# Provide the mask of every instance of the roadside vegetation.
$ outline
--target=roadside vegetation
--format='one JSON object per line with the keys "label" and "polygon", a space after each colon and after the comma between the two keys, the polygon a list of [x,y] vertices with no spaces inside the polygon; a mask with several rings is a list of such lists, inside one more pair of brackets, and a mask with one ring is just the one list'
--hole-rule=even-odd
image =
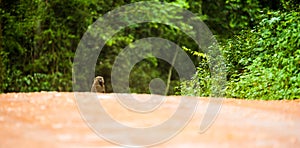
{"label": "roadside vegetation", "polygon": [[[247,0],[243,1],[237,0],[219,0],[211,1],[201,0],[197,1],[187,0],[164,0],[186,9],[197,15],[206,23],[217,39],[226,62],[227,83],[225,90],[226,97],[253,99],[275,100],[282,99],[295,99],[300,98],[300,16],[298,0],[276,0],[272,1],[266,0]],[[137,0],[125,1],[81,0],[36,0],[32,1],[10,0],[0,0],[0,93],[15,92],[50,91],[72,91],[72,68],[73,60],[77,46],[84,33],[92,23],[109,11],[126,4],[137,2]],[[191,80],[180,82],[176,71],[171,69],[171,65],[164,61],[150,57],[145,59],[133,68],[130,77],[130,83],[131,91],[137,93],[150,93],[149,84],[151,80],[158,77],[164,80],[169,89],[168,95],[210,96],[212,84],[208,64],[209,57],[199,50],[197,44],[185,34],[176,28],[164,24],[154,23],[144,23],[126,27],[107,42],[96,64],[96,74],[105,77],[107,92],[112,92],[110,81],[110,73],[116,57],[121,50],[129,44],[137,40],[148,37],[159,37],[167,39],[182,47],[189,55],[197,67],[197,71]],[[176,18],[176,15],[171,15],[169,19]]]}

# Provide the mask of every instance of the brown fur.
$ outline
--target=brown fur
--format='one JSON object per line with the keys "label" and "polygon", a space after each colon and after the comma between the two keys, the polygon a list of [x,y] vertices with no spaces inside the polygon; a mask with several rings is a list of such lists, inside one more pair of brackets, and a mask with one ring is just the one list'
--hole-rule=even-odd
{"label": "brown fur", "polygon": [[101,76],[96,76],[98,77],[94,78],[94,80],[91,90],[91,92],[94,92],[105,93],[105,89],[104,78]]}

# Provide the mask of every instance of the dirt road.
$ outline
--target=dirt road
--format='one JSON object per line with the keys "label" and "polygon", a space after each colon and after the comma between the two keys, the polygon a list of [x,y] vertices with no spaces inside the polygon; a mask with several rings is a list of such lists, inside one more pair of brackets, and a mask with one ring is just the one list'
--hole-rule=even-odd
{"label": "dirt road", "polygon": [[[203,134],[197,132],[209,100],[206,98],[192,98],[199,99],[199,106],[193,118],[187,126],[173,138],[166,142],[155,146],[156,147],[258,147],[300,147],[300,100],[288,101],[261,101],[228,99],[224,100],[221,111],[213,125]],[[40,93],[20,93],[0,94],[0,147],[105,147],[118,147],[118,146],[108,142],[97,136],[87,125],[82,119],[77,107],[73,92],[72,93],[42,92]],[[151,115],[143,114],[131,113],[121,106],[116,99],[114,94],[101,94],[101,98],[105,98],[102,103],[111,116],[116,120],[122,123],[142,127],[153,126],[168,119],[177,108],[179,97],[168,97],[164,105],[156,111],[152,112]],[[141,98],[148,95],[134,95]],[[169,129],[166,129],[156,134],[161,134]]]}

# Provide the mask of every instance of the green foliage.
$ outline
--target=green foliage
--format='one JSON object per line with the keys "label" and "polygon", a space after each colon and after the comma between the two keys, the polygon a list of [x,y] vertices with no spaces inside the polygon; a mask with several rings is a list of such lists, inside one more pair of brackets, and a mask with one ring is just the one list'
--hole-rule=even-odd
{"label": "green foliage", "polygon": [[[129,1],[121,1],[75,0],[27,1],[15,0],[17,1],[1,0],[0,15],[1,20],[0,27],[0,37],[1,41],[0,52],[1,57],[0,68],[1,75],[0,80],[0,92],[25,91],[36,91],[47,90],[68,91],[72,90],[72,83],[71,76],[74,53],[81,38],[90,25],[101,16],[114,8],[127,4],[135,2],[135,0]],[[108,92],[112,91],[110,83],[110,74],[115,58],[121,50],[129,44],[139,39],[152,36],[165,37],[177,43],[179,37],[185,35],[171,26],[155,23],[146,23],[129,26],[115,35],[106,45],[96,65],[96,71],[95,75],[102,75],[106,78]],[[148,82],[150,78],[161,77],[166,80],[170,66],[166,63],[155,59],[147,59],[146,61],[153,64],[141,63],[135,68],[130,77],[132,78],[131,82],[138,83],[132,88],[133,92],[149,92],[148,87]],[[191,2],[184,0],[171,1],[173,4],[183,8],[190,8]],[[173,94],[173,87],[177,85],[178,77],[172,74],[170,93]],[[183,37],[181,44],[186,44],[187,39]],[[172,19],[177,17],[170,14],[170,18],[164,19]]]}
{"label": "green foliage", "polygon": [[200,58],[200,60],[199,64],[197,68],[197,72],[196,73],[191,80],[186,80],[188,81],[181,82],[180,88],[177,89],[181,92],[177,94],[179,94],[187,96],[206,96],[204,97],[210,96],[211,92],[212,81],[211,80],[211,75],[208,63],[208,59],[209,60],[206,54],[200,52],[194,51],[185,47],[182,49],[189,53]]}
{"label": "green foliage", "polygon": [[[227,80],[228,82],[226,91],[227,97],[270,100],[289,99],[295,99],[300,98],[300,46],[300,38],[299,34],[300,22],[299,9],[293,5],[294,10],[287,12],[285,10],[275,11],[265,11],[267,13],[255,16],[261,20],[255,27],[243,30],[238,35],[226,40],[221,40],[221,48],[226,61],[227,73]],[[202,65],[207,65],[207,61],[203,60],[199,65],[197,72],[191,81],[186,81],[180,84],[181,94],[187,95],[208,96],[211,92],[210,87],[212,86],[212,82],[209,69]],[[292,2],[281,2],[285,4],[282,9],[290,8],[287,4],[294,3]]]}
{"label": "green foliage", "polygon": [[61,73],[57,73],[50,75],[48,75],[40,73],[34,73],[33,75],[29,75],[21,77],[21,71],[14,71],[13,73],[13,77],[9,77],[9,79],[7,79],[8,83],[9,84],[10,84],[15,87],[7,87],[7,90],[11,92],[19,92],[38,91],[62,91],[66,88],[71,87],[69,82],[68,81],[70,80],[65,80],[62,74]]}
{"label": "green foliage", "polygon": [[[56,74],[60,73],[64,75],[59,77],[65,83],[69,83],[68,87],[61,87],[68,85],[56,83],[54,86],[47,85],[49,90],[71,90],[70,72],[72,60],[74,54],[71,47],[71,42],[74,42],[74,36],[70,32],[71,28],[68,29],[67,27],[61,24],[58,17],[54,16],[53,9],[55,2],[50,3],[39,1],[2,1],[0,9],[1,14],[0,16],[1,20],[0,35],[1,40],[0,51],[0,69],[1,74],[0,83],[0,92],[21,91],[33,91],[46,90],[48,89],[43,87],[39,88],[39,83],[44,84],[46,79],[50,83],[52,78],[56,78]],[[41,81],[38,83],[30,83],[30,85],[37,85],[33,87],[26,86],[31,78],[37,78],[30,81]]]}
{"label": "green foliage", "polygon": [[[105,46],[102,51],[97,63],[96,70],[96,74],[102,75],[106,78],[107,86],[107,91],[111,93],[112,89],[110,77],[110,73],[116,57],[121,50],[129,44],[134,42],[140,39],[150,37],[159,37],[167,39],[174,42],[178,44],[189,44],[185,46],[193,46],[195,45],[189,43],[190,39],[182,32],[179,29],[169,25],[152,22],[153,23],[144,23],[128,26],[121,30],[110,39]],[[172,70],[170,78],[168,77],[168,73],[170,69],[171,65],[166,62],[160,60],[155,58],[149,58],[142,61],[135,66],[132,70],[129,81],[130,83],[131,92],[136,93],[149,93],[149,82],[154,78],[160,78],[167,83],[169,82],[169,94],[174,94],[174,87],[178,85],[178,77]],[[165,20],[177,19],[181,19],[182,16],[178,16],[178,14],[171,14],[167,16],[160,16]],[[175,1],[174,4],[181,7],[188,7],[187,3],[184,3],[184,1]],[[166,10],[161,10],[158,12],[152,12],[158,14],[165,11],[171,8],[166,8]],[[126,67],[126,62],[122,66]],[[126,20],[126,18],[123,19]]]}
{"label": "green foliage", "polygon": [[300,98],[300,47],[300,38],[298,29],[299,29],[300,18],[299,13],[295,11],[283,13],[278,11],[276,12],[268,13],[265,19],[263,19],[255,31],[250,32],[246,35],[249,41],[249,47],[251,51],[245,51],[247,56],[241,56],[239,63],[246,65],[244,74],[242,72],[239,78],[232,79],[228,87],[228,95],[233,97],[255,99],[257,98],[267,100],[272,99],[293,99]]}
{"label": "green foliage", "polygon": [[[258,99],[289,99],[300,98],[299,91],[300,80],[299,67],[300,56],[299,49],[299,6],[296,0],[286,1],[282,0],[270,1],[247,0],[243,1],[238,0],[193,1],[189,0],[164,0],[179,7],[187,9],[198,15],[209,27],[219,40],[226,62],[228,76],[227,97]],[[72,67],[75,51],[81,38],[90,25],[101,16],[113,9],[140,0],[120,1],[86,0],[51,0],[41,1],[1,0],[0,9],[0,92],[37,91],[72,91]],[[112,92],[110,76],[112,67],[117,56],[123,48],[140,39],[148,37],[159,37],[167,39],[175,43],[186,51],[198,68],[196,73],[192,80],[184,82],[176,90],[178,94],[189,95],[209,96],[212,91],[211,87],[213,83],[208,64],[209,58],[204,54],[198,51],[198,45],[184,33],[170,24],[148,23],[143,23],[126,27],[113,36],[106,44],[99,57],[95,69],[95,74],[104,76],[108,92]],[[154,78],[160,78],[170,85],[169,94],[175,94],[175,88],[179,83],[179,77],[169,63],[155,58],[144,59],[133,68],[130,74],[130,88],[132,92],[143,93],[149,93],[149,82]],[[179,14],[171,14],[161,19],[168,20],[180,19]],[[170,8],[166,8],[154,13],[166,12]],[[184,26],[190,29],[191,26]]]}
{"label": "green foliage", "polygon": [[[56,0],[52,1],[15,1],[15,3],[7,1],[2,1],[1,6],[1,30],[0,29],[2,41],[1,45],[1,74],[7,77],[1,80],[0,92],[23,91],[57,90],[64,91],[71,91],[71,68],[75,50],[81,36],[88,25],[92,23],[92,20],[85,15],[83,11],[87,11],[87,7],[89,4],[84,1],[75,1],[71,0],[67,1],[61,1]],[[56,84],[55,79],[60,79]],[[77,11],[78,8],[82,11]],[[73,8],[71,9],[64,9],[66,8]]]}
{"label": "green foliage", "polygon": [[203,1],[202,11],[205,16],[204,22],[206,23],[213,32],[215,34],[219,37],[219,40],[224,39],[230,38],[233,35],[238,33],[242,30],[247,28],[252,27],[259,23],[258,19],[262,11],[262,8],[267,7],[262,5],[261,5],[260,1],[256,0],[216,0],[212,1],[208,1],[210,2]]}

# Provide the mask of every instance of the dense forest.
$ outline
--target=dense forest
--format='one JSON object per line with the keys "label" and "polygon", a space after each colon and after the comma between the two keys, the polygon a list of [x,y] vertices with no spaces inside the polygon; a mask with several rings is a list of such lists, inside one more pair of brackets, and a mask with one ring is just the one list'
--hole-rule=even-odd
{"label": "dense forest", "polygon": [[[300,7],[297,0],[260,0],[199,0],[195,1],[189,0],[165,0],[160,2],[173,4],[178,7],[186,9],[197,15],[210,29],[218,41],[226,64],[227,81],[225,91],[227,97],[254,99],[295,99],[300,98]],[[8,0],[0,0],[0,93],[15,92],[48,91],[72,91],[72,67],[76,50],[81,38],[91,25],[101,16],[114,9],[130,3],[138,2],[138,0],[120,0],[114,1],[92,0]],[[105,78],[107,92],[112,92],[111,81],[111,75],[112,67],[117,56],[123,48],[134,41],[148,37],[159,37],[172,41],[185,50],[196,65],[197,71],[191,80],[182,82],[174,69],[170,72],[171,64],[156,58],[147,58],[137,64],[130,73],[130,86],[131,92],[140,93],[149,93],[149,82],[153,79],[159,77],[169,86],[168,95],[183,95],[210,96],[211,92],[212,82],[208,64],[209,58],[204,55],[193,40],[178,28],[159,23],[142,23],[126,27],[111,38],[105,45],[101,54],[98,58],[95,70],[95,75],[100,75]]]}

